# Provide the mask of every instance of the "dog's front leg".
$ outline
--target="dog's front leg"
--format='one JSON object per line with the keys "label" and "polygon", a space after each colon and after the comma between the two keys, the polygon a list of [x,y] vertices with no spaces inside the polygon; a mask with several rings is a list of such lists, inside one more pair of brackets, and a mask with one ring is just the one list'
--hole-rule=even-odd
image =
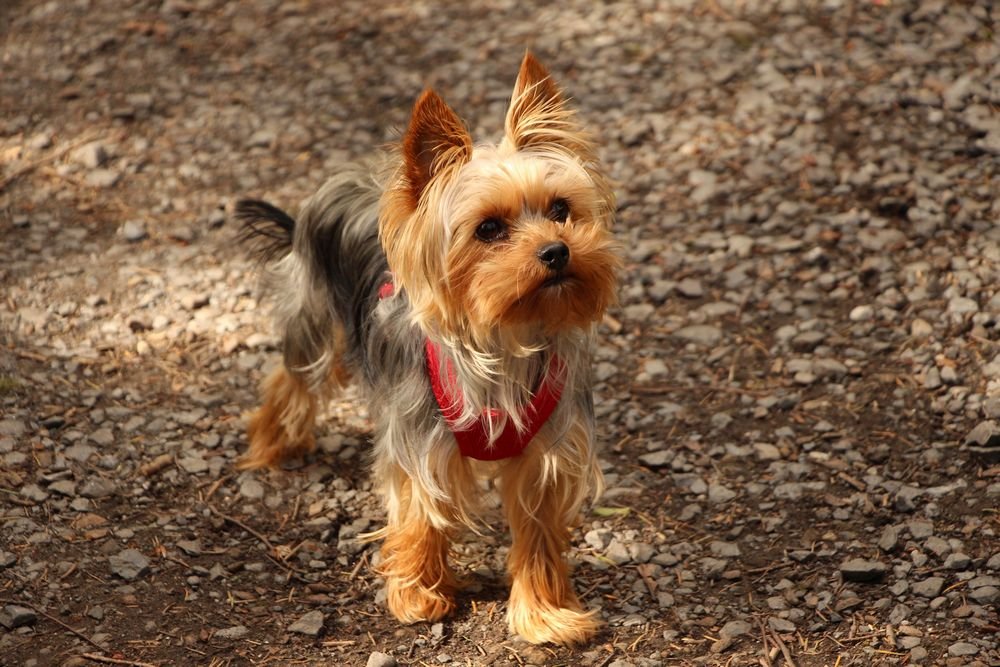
{"label": "dog's front leg", "polygon": [[530,450],[511,462],[501,477],[501,491],[506,515],[511,529],[512,545],[507,564],[512,580],[507,618],[511,629],[531,643],[578,644],[591,638],[599,626],[595,611],[584,611],[573,589],[564,555],[569,546],[570,526],[576,519],[583,497],[579,490],[589,483],[590,467],[577,461],[543,465],[544,444]]}
{"label": "dog's front leg", "polygon": [[450,539],[447,529],[438,526],[443,523],[441,513],[405,472],[393,465],[382,481],[387,485],[388,523],[381,533],[384,537],[378,570],[386,579],[387,606],[396,618],[402,622],[435,621],[447,615],[454,607],[454,595],[458,584],[448,562]]}

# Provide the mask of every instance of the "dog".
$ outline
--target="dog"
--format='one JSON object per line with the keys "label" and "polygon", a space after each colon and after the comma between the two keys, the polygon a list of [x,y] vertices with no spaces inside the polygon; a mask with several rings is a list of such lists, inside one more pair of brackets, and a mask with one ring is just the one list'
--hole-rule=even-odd
{"label": "dog", "polygon": [[613,237],[614,197],[591,140],[546,69],[528,52],[521,63],[499,144],[474,144],[461,118],[431,89],[418,98],[401,142],[366,163],[343,166],[303,205],[298,220],[260,200],[240,200],[234,210],[246,238],[256,241],[282,340],[283,362],[262,384],[262,403],[248,422],[249,450],[241,464],[244,469],[271,466],[314,449],[314,421],[323,400],[354,377],[364,388],[373,422],[373,476],[384,500],[388,523],[372,536],[383,540],[378,571],[385,579],[388,609],[400,622],[436,621],[454,610],[458,579],[448,563],[449,542],[457,529],[481,527],[486,482],[496,486],[513,539],[508,561],[511,585],[507,616],[510,629],[531,643],[579,644],[593,636],[599,626],[597,612],[584,610],[573,588],[564,555],[582,504],[604,486],[595,455],[591,354],[596,325],[616,298],[621,252]]}

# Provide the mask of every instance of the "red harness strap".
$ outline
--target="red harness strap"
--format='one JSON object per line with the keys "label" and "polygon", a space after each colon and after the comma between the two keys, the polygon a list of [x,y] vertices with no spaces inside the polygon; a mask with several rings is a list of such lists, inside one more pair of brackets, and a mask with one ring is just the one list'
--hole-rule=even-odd
{"label": "red harness strap", "polygon": [[[448,380],[443,382],[440,350],[437,345],[428,339],[425,344],[427,374],[439,409],[455,438],[462,455],[479,460],[494,461],[519,456],[553,413],[561,398],[562,385],[557,379],[560,363],[557,357],[553,356],[546,374],[525,410],[525,430],[519,432],[511,421],[507,420],[501,433],[492,444],[489,439],[490,423],[501,415],[498,410],[485,410],[476,423],[465,429],[457,429],[456,424],[464,406],[463,396],[457,390],[457,377],[450,359],[445,359],[444,368]],[[394,295],[395,287],[391,281],[383,284],[379,290],[379,298],[383,299]]]}
{"label": "red harness strap", "polygon": [[440,352],[437,345],[427,339],[425,346],[428,375],[436,401],[457,442],[459,449],[463,456],[485,461],[493,461],[519,456],[555,410],[561,398],[562,385],[555,379],[559,365],[557,358],[553,357],[549,369],[526,409],[524,431],[518,431],[511,421],[507,420],[501,433],[492,444],[489,439],[489,422],[498,418],[500,413],[496,410],[486,410],[472,426],[461,430],[455,425],[463,407],[463,399],[460,393],[453,391],[457,386],[456,374],[450,360],[445,359],[446,383],[441,376]]}

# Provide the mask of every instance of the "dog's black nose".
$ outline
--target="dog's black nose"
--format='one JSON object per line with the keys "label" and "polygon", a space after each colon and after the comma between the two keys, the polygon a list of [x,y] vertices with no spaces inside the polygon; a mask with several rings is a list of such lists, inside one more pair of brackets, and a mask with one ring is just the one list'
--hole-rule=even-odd
{"label": "dog's black nose", "polygon": [[564,269],[568,263],[570,254],[568,246],[561,241],[546,244],[539,248],[537,255],[538,259],[551,271],[558,272]]}

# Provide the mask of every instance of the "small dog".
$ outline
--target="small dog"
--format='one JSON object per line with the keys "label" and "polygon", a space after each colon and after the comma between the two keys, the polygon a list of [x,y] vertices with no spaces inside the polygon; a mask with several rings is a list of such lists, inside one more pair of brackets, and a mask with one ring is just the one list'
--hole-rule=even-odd
{"label": "small dog", "polygon": [[298,221],[265,202],[243,199],[235,208],[247,238],[257,239],[283,340],[283,363],[263,382],[263,405],[250,417],[245,468],[270,466],[314,448],[313,423],[321,399],[356,376],[365,388],[374,425],[374,476],[386,503],[388,524],[374,535],[384,539],[379,570],[386,580],[388,607],[401,622],[434,621],[452,611],[458,582],[448,563],[449,541],[457,528],[479,526],[485,479],[496,482],[511,531],[509,626],[532,643],[574,644],[592,637],[598,625],[595,611],[584,611],[573,589],[564,557],[572,525],[585,499],[604,484],[596,462],[590,362],[595,326],[615,297],[620,258],[610,231],[615,201],[591,143],[545,68],[528,52],[521,65],[499,145],[474,145],[465,125],[435,92],[427,89],[417,101],[400,147],[370,165],[346,166],[305,203]]}

